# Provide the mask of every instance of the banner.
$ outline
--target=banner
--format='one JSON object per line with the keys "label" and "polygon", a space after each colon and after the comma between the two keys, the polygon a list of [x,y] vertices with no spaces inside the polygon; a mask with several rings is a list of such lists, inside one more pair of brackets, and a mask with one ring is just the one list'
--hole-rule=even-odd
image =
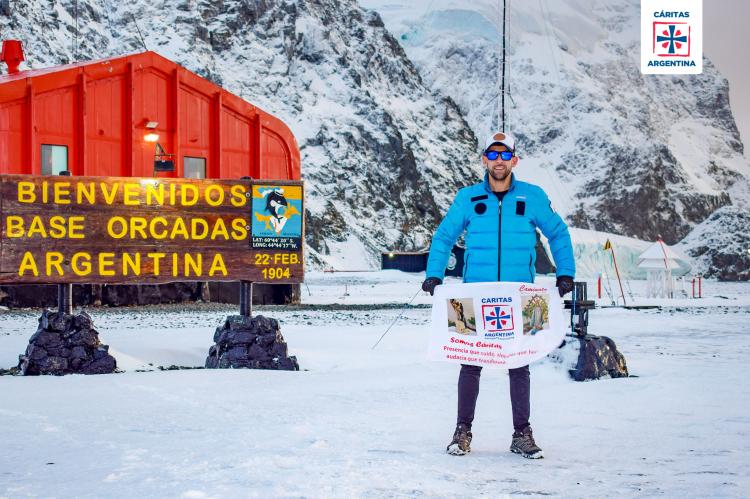
{"label": "banner", "polygon": [[562,302],[556,287],[516,282],[496,282],[447,285],[438,286],[435,290],[432,311],[432,325],[428,357],[432,360],[508,369],[521,367],[544,357],[560,345],[566,333],[567,325],[563,317]]}

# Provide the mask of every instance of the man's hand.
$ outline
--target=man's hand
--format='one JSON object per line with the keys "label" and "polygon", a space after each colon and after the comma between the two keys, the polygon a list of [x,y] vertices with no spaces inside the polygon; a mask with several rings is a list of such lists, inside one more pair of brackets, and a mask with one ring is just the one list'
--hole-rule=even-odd
{"label": "man's hand", "polygon": [[566,294],[572,291],[574,287],[574,282],[572,277],[568,276],[559,276],[556,281],[556,285],[558,289],[560,297],[562,297]]}
{"label": "man's hand", "polygon": [[442,284],[442,279],[434,277],[428,277],[422,284],[422,290],[431,294],[429,295],[434,295],[434,290],[436,286]]}

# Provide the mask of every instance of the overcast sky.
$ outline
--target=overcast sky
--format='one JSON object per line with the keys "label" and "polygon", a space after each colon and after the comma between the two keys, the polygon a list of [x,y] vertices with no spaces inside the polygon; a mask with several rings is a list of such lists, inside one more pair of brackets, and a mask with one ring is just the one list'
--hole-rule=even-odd
{"label": "overcast sky", "polygon": [[745,156],[750,159],[750,43],[747,38],[747,29],[750,22],[750,0],[703,0],[704,26],[703,48],[705,56],[712,60],[722,74],[730,81],[730,105],[745,146]]}

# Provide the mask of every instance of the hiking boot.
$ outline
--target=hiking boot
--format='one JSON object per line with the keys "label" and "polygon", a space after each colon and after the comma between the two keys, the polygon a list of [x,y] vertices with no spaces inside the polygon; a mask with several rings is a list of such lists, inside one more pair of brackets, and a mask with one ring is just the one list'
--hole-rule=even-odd
{"label": "hiking boot", "polygon": [[510,449],[511,452],[519,454],[526,458],[533,459],[543,458],[543,454],[542,449],[537,446],[534,440],[531,427],[527,427],[521,432],[514,432]]}
{"label": "hiking boot", "polygon": [[452,441],[448,446],[446,450],[447,453],[453,455],[464,455],[470,452],[470,445],[472,438],[472,434],[468,426],[461,424],[457,425]]}

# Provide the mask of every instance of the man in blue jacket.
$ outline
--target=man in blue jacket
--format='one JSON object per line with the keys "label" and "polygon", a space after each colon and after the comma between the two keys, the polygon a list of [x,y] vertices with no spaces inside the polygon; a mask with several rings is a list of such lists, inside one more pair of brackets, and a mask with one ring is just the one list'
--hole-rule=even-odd
{"label": "man in blue jacket", "polygon": [[[497,132],[488,137],[485,143],[482,161],[487,170],[483,182],[460,190],[433,237],[427,267],[423,290],[432,294],[436,286],[442,283],[446,266],[452,247],[460,235],[465,231],[464,282],[493,282],[498,281],[535,282],[536,227],[547,237],[557,270],[557,286],[561,297],[572,290],[575,265],[570,237],[567,226],[558,214],[554,212],[546,193],[538,186],[516,180],[512,172],[518,161],[515,151],[515,139],[508,134]],[[535,443],[529,421],[530,413],[530,379],[528,366],[509,370],[511,400],[514,430],[510,450],[529,458],[542,458],[542,451]],[[458,409],[457,426],[447,452],[454,455],[463,455],[470,452],[471,430],[479,388],[481,366],[462,365],[458,382]]]}

